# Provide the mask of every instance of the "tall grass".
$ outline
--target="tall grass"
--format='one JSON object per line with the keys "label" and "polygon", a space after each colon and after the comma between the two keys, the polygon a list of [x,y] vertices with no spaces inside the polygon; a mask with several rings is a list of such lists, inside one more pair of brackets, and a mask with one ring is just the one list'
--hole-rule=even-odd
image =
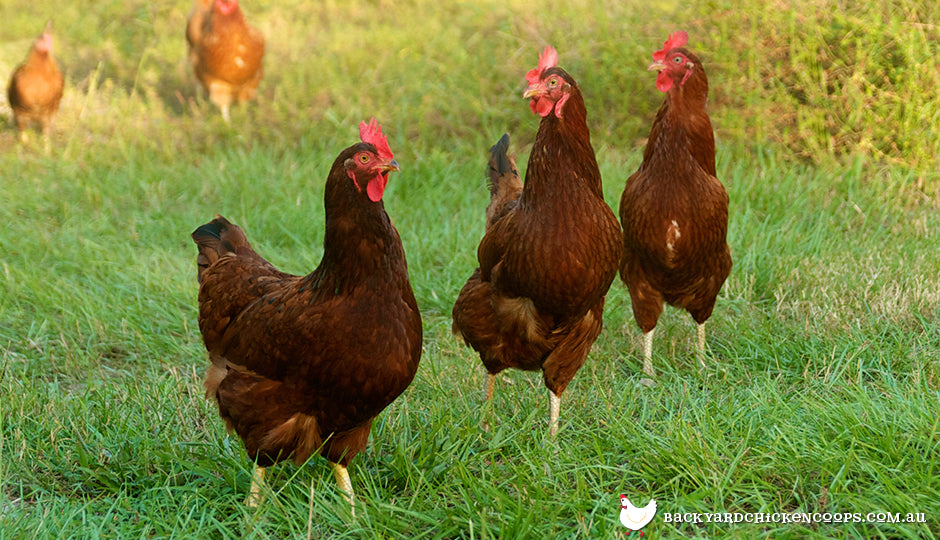
{"label": "tall grass", "polygon": [[[940,535],[940,484],[937,473],[940,366],[940,289],[935,136],[923,128],[934,120],[935,7],[917,3],[746,5],[711,2],[638,4],[557,2],[243,2],[243,9],[269,38],[260,100],[234,110],[230,127],[196,90],[186,65],[182,28],[190,6],[182,1],[51,5],[15,0],[0,3],[0,73],[10,72],[53,12],[58,54],[69,78],[51,157],[36,143],[18,145],[4,109],[0,115],[0,257],[0,538],[105,537],[262,538],[313,537],[446,538],[624,537],[618,520],[620,492],[641,504],[657,498],[660,514],[644,531],[658,537],[934,538]],[[693,325],[686,314],[667,310],[657,330],[654,357],[660,383],[641,387],[637,337],[625,288],[617,281],[608,294],[605,331],[564,397],[558,440],[545,439],[547,401],[539,374],[511,372],[500,378],[493,403],[480,404],[483,373],[478,358],[450,334],[450,308],[474,262],[487,198],[483,177],[485,149],[507,130],[523,165],[538,124],[520,95],[523,76],[549,42],[584,90],[608,202],[615,208],[625,179],[639,164],[641,146],[661,97],[644,67],[669,32],[686,27],[711,76],[710,112],[718,133],[718,171],[731,196],[729,234],[735,265],[709,324],[709,367],[700,373],[693,355]],[[376,421],[370,445],[350,466],[360,515],[351,520],[323,461],[274,467],[265,504],[255,511],[243,507],[251,466],[237,438],[227,435],[200,386],[206,358],[196,326],[195,250],[188,233],[219,212],[243,226],[258,251],[288,272],[307,272],[320,261],[323,181],[335,154],[357,139],[356,122],[373,115],[380,119],[403,171],[392,177],[384,202],[403,239],[427,337],[416,382]],[[666,512],[792,512],[924,512],[927,523],[667,524]],[[307,523],[311,488],[314,520]]]}

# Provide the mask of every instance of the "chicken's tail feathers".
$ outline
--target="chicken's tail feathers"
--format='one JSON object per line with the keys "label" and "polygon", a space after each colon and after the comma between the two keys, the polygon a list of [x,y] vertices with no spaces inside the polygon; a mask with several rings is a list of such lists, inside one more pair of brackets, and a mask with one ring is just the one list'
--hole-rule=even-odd
{"label": "chicken's tail feathers", "polygon": [[251,248],[246,236],[241,228],[233,224],[221,215],[216,215],[213,220],[197,228],[191,235],[198,248],[199,252],[197,259],[198,276],[200,281],[205,270],[227,253],[235,253],[242,247]]}
{"label": "chicken's tail feathers", "polygon": [[487,209],[487,226],[502,216],[517,199],[523,188],[523,183],[515,164],[515,156],[508,153],[510,137],[506,132],[497,143],[490,148],[490,154],[487,171],[491,196],[490,203]]}
{"label": "chicken's tail feathers", "polygon": [[510,139],[509,133],[505,133],[496,144],[490,148],[489,173],[490,182],[492,187],[496,186],[501,175],[511,172],[515,167],[514,163],[508,154]]}
{"label": "chicken's tail feathers", "polygon": [[508,153],[510,141],[510,136],[506,132],[497,143],[490,148],[490,156],[488,166],[488,175],[491,193],[491,196],[496,196],[498,192],[507,188],[517,187],[521,190],[522,182],[515,164],[515,156]]}

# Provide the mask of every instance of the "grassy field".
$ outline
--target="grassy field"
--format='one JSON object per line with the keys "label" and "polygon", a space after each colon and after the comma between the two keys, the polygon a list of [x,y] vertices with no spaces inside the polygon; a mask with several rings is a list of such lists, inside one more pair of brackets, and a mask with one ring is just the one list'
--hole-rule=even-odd
{"label": "grassy field", "polygon": [[[655,497],[660,513],[643,532],[651,538],[935,538],[940,536],[940,195],[937,82],[938,8],[926,2],[875,2],[849,12],[829,2],[803,2],[792,11],[711,1],[691,3],[552,2],[244,1],[243,8],[269,38],[259,102],[235,110],[229,127],[197,91],[187,68],[182,34],[189,3],[179,1],[75,3],[5,0],[0,7],[0,77],[9,74],[53,13],[57,52],[68,79],[51,156],[39,141],[18,145],[5,100],[0,110],[0,538],[506,538],[625,538],[618,516],[621,492],[640,505]],[[500,378],[493,404],[481,406],[484,372],[477,356],[450,334],[450,308],[475,263],[487,197],[483,176],[486,149],[508,130],[523,165],[538,125],[521,96],[524,75],[548,42],[583,88],[608,202],[616,209],[625,178],[636,169],[652,117],[662,98],[644,67],[670,31],[687,28],[710,76],[719,174],[731,198],[729,237],[735,264],[709,323],[709,366],[701,372],[694,359],[694,326],[687,314],[668,309],[657,330],[654,355],[659,385],[642,387],[640,349],[625,287],[616,280],[608,296],[605,331],[563,398],[559,438],[545,439],[548,402],[539,374],[513,371]],[[378,116],[403,170],[391,178],[384,202],[403,239],[426,333],[423,360],[413,385],[375,421],[370,445],[350,466],[359,515],[351,519],[324,460],[272,468],[266,503],[256,511],[244,507],[251,463],[202,395],[201,377],[207,361],[196,325],[195,248],[188,233],[218,212],[243,226],[259,251],[284,270],[302,274],[317,266],[322,246],[323,181],[337,152],[358,140],[357,122]],[[669,523],[665,513],[899,513],[902,523]],[[921,513],[925,522],[905,523],[908,513]]]}

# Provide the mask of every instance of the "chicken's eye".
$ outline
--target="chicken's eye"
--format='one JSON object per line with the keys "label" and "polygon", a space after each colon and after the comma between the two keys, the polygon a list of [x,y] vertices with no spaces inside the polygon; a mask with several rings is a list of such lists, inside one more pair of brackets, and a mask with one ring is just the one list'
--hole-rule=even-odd
{"label": "chicken's eye", "polygon": [[548,84],[550,87],[554,87],[558,85],[558,79],[555,77],[551,77],[553,78],[549,79]]}
{"label": "chicken's eye", "polygon": [[368,154],[363,153],[359,155],[359,161],[364,164],[369,162],[370,158]]}
{"label": "chicken's eye", "polygon": [[675,56],[673,60],[673,62],[677,64],[681,63],[682,59],[680,56]]}

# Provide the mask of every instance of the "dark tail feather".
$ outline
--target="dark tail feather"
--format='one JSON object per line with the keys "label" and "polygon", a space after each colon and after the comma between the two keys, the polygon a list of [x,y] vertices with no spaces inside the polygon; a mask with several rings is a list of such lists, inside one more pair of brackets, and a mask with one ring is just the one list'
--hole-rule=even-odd
{"label": "dark tail feather", "polygon": [[200,281],[205,270],[227,253],[235,253],[241,247],[251,248],[244,233],[239,227],[217,214],[212,221],[197,228],[191,235],[198,248],[199,252],[197,259],[198,277]]}
{"label": "dark tail feather", "polygon": [[497,193],[499,186],[501,177],[508,173],[514,173],[518,176],[513,160],[507,155],[510,142],[510,136],[506,132],[495,145],[490,148],[490,157],[488,165],[488,174],[490,185],[491,195]]}
{"label": "dark tail feather", "polygon": [[490,150],[490,156],[488,164],[488,175],[491,198],[487,211],[487,227],[497,220],[514,206],[523,187],[523,183],[515,164],[515,156],[508,154],[510,136],[506,132]]}

